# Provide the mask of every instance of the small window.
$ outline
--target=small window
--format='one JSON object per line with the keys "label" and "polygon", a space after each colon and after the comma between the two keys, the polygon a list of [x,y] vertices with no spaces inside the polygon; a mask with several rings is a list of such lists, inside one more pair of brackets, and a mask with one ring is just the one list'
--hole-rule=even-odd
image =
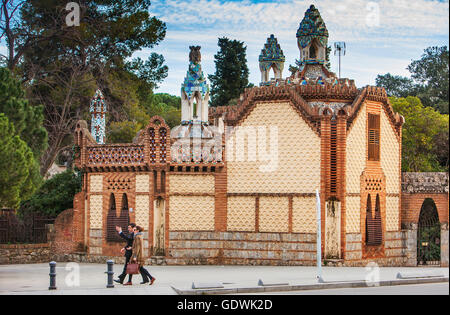
{"label": "small window", "polygon": [[369,114],[368,117],[368,153],[368,160],[373,161],[379,161],[380,159],[380,117],[379,115]]}

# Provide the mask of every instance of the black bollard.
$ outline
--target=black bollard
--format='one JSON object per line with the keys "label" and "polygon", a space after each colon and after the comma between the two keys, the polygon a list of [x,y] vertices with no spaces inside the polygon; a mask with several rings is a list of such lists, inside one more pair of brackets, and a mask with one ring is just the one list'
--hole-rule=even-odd
{"label": "black bollard", "polygon": [[108,260],[107,263],[107,288],[114,288],[113,279],[114,272],[113,271],[113,267],[114,261],[112,260]]}
{"label": "black bollard", "polygon": [[50,283],[49,290],[56,290],[56,262],[53,261],[49,263],[50,267],[50,274],[49,272],[50,279]]}

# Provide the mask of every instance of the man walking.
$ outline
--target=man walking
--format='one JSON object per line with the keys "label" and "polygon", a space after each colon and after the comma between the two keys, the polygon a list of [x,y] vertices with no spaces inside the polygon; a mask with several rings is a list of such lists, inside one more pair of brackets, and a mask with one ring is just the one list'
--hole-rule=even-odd
{"label": "man walking", "polygon": [[[122,274],[118,276],[118,280],[113,280],[117,283],[123,284],[123,282],[127,274],[126,272],[128,263],[129,263],[132,256],[132,249],[134,238],[134,233],[136,225],[134,223],[130,223],[128,226],[128,235],[124,234],[121,227],[117,226],[116,225],[116,230],[119,234],[127,243],[125,247],[121,249],[121,253],[124,253],[125,261],[124,269],[123,270]],[[131,275],[129,275],[128,283],[129,282],[131,282]]]}

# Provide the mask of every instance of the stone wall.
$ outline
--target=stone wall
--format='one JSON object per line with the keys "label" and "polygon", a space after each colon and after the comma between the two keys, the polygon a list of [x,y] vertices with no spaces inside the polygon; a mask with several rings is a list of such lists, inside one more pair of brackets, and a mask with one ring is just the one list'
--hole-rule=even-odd
{"label": "stone wall", "polygon": [[52,259],[50,244],[47,243],[43,244],[0,244],[0,264],[22,264],[37,263],[50,262]]}
{"label": "stone wall", "polygon": [[167,264],[174,265],[217,264],[246,265],[314,265],[316,262],[316,234],[255,233],[239,232],[170,232],[170,239],[168,253],[166,258]]}

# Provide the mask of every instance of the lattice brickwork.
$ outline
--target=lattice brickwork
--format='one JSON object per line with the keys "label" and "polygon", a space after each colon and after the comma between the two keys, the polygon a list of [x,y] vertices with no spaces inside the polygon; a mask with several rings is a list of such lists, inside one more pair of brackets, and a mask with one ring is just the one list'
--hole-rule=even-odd
{"label": "lattice brickwork", "polygon": [[399,198],[397,197],[393,197],[387,196],[386,199],[386,230],[389,231],[398,231],[399,229]]}
{"label": "lattice brickwork", "polygon": [[87,148],[88,156],[88,164],[95,165],[121,165],[140,164],[144,164],[144,147],[141,145],[130,145],[126,146],[113,146],[89,147]]}
{"label": "lattice brickwork", "polygon": [[147,195],[136,195],[135,212],[135,218],[136,224],[143,227],[147,230],[149,225],[149,217],[150,209],[149,196]]}
{"label": "lattice brickwork", "polygon": [[136,175],[136,192],[149,192],[150,176],[148,175]]}
{"label": "lattice brickwork", "polygon": [[259,203],[259,232],[288,232],[289,228],[289,201],[287,197],[261,197]]}
{"label": "lattice brickwork", "polygon": [[360,225],[361,205],[361,201],[359,196],[350,196],[346,197],[346,233],[360,233]]}
{"label": "lattice brickwork", "polygon": [[170,175],[170,181],[169,179],[171,193],[215,193],[215,182],[214,175]]}
{"label": "lattice brickwork", "polygon": [[317,229],[316,206],[316,201],[315,197],[294,197],[293,200],[292,230],[295,233],[316,233]]}
{"label": "lattice brickwork", "polygon": [[102,192],[103,190],[103,175],[91,175],[90,178],[90,192]]}
{"label": "lattice brickwork", "polygon": [[400,145],[398,141],[394,131],[390,124],[389,120],[383,110],[381,116],[381,135],[380,139],[381,146],[381,150],[380,154],[381,164],[383,171],[386,176],[386,193],[400,193],[400,168],[399,155]]}
{"label": "lattice brickwork", "polygon": [[214,230],[214,197],[210,196],[171,196],[169,200],[170,208],[169,213],[170,231],[185,230],[195,231],[208,230]]}
{"label": "lattice brickwork", "polygon": [[233,197],[228,197],[227,210],[227,227],[228,231],[255,231],[255,197],[246,196],[242,197]]}
{"label": "lattice brickwork", "polygon": [[103,227],[102,222],[103,222],[102,218],[103,212],[103,196],[101,195],[91,195],[90,198],[90,229],[102,229]]}
{"label": "lattice brickwork", "polygon": [[[257,161],[249,161],[247,157],[248,146],[245,144],[244,161],[229,160],[228,167],[228,192],[247,193],[257,192],[264,193],[288,193],[292,192],[307,193],[313,192],[320,184],[320,139],[289,103],[261,103],[256,105],[254,109],[242,123],[242,127],[249,127],[257,130],[260,125],[266,129],[266,151],[269,152],[270,126],[276,126],[278,130],[278,165],[275,171],[269,172],[260,171],[260,166],[268,165],[269,161],[262,161],[257,154]],[[258,153],[258,143],[255,149]],[[240,148],[235,148],[236,152]]]}
{"label": "lattice brickwork", "polygon": [[346,159],[346,172],[347,176],[346,187],[347,193],[360,193],[360,177],[366,166],[366,144],[367,140],[366,131],[366,105],[363,104],[353,124],[347,137],[346,152],[347,150]]}

